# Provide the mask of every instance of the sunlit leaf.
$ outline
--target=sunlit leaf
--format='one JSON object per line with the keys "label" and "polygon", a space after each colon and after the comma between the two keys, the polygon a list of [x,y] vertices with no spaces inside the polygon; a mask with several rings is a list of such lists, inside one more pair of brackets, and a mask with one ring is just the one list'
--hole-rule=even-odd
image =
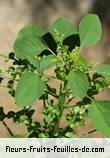
{"label": "sunlit leaf", "polygon": [[110,137],[110,101],[96,101],[92,103],[89,110],[89,115],[91,119],[93,124],[96,128],[97,130],[101,132],[104,136],[109,137]]}
{"label": "sunlit leaf", "polygon": [[82,48],[84,46],[88,46],[95,45],[100,39],[102,34],[102,30],[100,21],[97,15],[93,14],[89,14],[85,16],[84,17],[81,21],[79,27],[79,34]]}
{"label": "sunlit leaf", "polygon": [[110,65],[108,64],[100,64],[102,65],[98,65],[96,68],[97,73],[105,77],[110,78]]}
{"label": "sunlit leaf", "polygon": [[76,71],[71,70],[68,77],[68,83],[71,90],[75,96],[82,97],[86,96],[87,92],[89,88],[89,83],[88,82],[87,75],[83,72],[79,71],[75,72]]}
{"label": "sunlit leaf", "polygon": [[52,26],[52,32],[54,37],[56,38],[56,36],[55,31],[56,31],[61,34],[63,35],[63,39],[67,38],[69,36],[77,33],[77,29],[74,25],[74,24],[71,23],[68,19],[64,17],[61,17],[56,20],[54,22]]}
{"label": "sunlit leaf", "polygon": [[20,80],[17,86],[15,94],[16,103],[17,105],[22,107],[23,106],[31,105],[33,102],[40,98],[42,94],[43,94],[45,89],[45,85],[43,81],[41,80],[39,76],[31,72],[28,72],[22,75]]}

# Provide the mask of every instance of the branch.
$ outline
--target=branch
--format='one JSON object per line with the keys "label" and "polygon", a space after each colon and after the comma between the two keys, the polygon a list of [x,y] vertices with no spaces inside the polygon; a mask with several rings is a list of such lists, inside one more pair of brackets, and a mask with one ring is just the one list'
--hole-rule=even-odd
{"label": "branch", "polygon": [[5,122],[6,121],[2,121],[4,125],[12,137],[14,137],[14,135],[10,128],[8,126]]}

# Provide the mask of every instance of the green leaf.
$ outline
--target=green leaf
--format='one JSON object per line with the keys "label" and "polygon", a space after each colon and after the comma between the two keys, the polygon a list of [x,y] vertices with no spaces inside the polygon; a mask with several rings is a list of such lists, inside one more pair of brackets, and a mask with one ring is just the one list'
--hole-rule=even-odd
{"label": "green leaf", "polygon": [[38,55],[43,51],[46,49],[47,49],[47,47],[42,41],[40,38],[32,36],[28,36],[28,37],[17,38],[14,44],[14,51],[17,57],[23,59],[28,59],[28,57],[32,57],[32,58],[37,55]]}
{"label": "green leaf", "polygon": [[100,21],[97,15],[93,14],[89,14],[85,16],[81,21],[79,27],[79,34],[82,48],[84,46],[88,46],[95,45],[100,39],[102,34],[102,30]]}
{"label": "green leaf", "polygon": [[44,56],[40,64],[41,71],[43,71],[43,70],[51,68],[53,65],[54,67],[54,65],[57,60],[57,58],[53,55],[49,55],[45,57]]}
{"label": "green leaf", "polygon": [[50,136],[46,133],[39,133],[39,138],[48,138]]}
{"label": "green leaf", "polygon": [[35,66],[37,71],[40,72],[41,72],[40,66],[40,62],[35,59],[35,58],[30,56],[26,56],[27,60],[33,65]]}
{"label": "green leaf", "polygon": [[86,96],[87,92],[89,88],[89,83],[88,82],[87,75],[83,72],[79,71],[75,72],[72,70],[71,70],[68,77],[68,83],[71,90],[75,96],[82,97]]}
{"label": "green leaf", "polygon": [[96,101],[92,103],[89,110],[89,115],[91,119],[93,124],[96,128],[98,130],[105,136],[108,137],[110,137],[110,101]]}
{"label": "green leaf", "polygon": [[73,131],[71,132],[69,132],[65,133],[65,136],[69,138],[76,138],[76,136]]}
{"label": "green leaf", "polygon": [[108,64],[100,64],[102,65],[98,65],[96,68],[96,72],[101,75],[105,77],[110,78],[110,65]]}
{"label": "green leaf", "polygon": [[55,30],[56,31],[59,33],[64,35],[63,38],[64,39],[73,34],[76,34],[77,33],[77,29],[68,19],[64,17],[61,17],[56,20],[54,22],[52,26],[52,33],[55,38],[56,38]]}
{"label": "green leaf", "polygon": [[47,31],[43,28],[39,26],[33,25],[29,25],[27,26],[26,26],[19,31],[17,38],[20,38],[32,36],[37,37],[41,37],[46,34]]}
{"label": "green leaf", "polygon": [[28,105],[30,105],[35,101],[40,98],[42,94],[43,94],[45,89],[45,85],[43,81],[41,80],[39,76],[31,72],[28,72],[22,75],[20,80],[17,86],[15,94],[16,104],[19,106],[24,107]]}
{"label": "green leaf", "polygon": [[22,59],[26,59],[32,64],[35,66],[37,65],[37,61],[34,58],[34,56],[38,55],[43,51],[46,49],[47,49],[47,47],[43,42],[41,38],[42,36],[46,34],[46,30],[43,28],[39,26],[31,25],[27,25],[29,26],[26,26],[19,31],[17,38],[14,44],[14,51],[17,57]]}

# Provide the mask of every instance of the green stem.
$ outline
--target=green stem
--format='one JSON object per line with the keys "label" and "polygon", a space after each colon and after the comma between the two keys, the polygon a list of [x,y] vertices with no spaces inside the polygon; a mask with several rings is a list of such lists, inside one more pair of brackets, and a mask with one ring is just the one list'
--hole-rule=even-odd
{"label": "green stem", "polygon": [[55,126],[55,134],[57,132],[60,124],[60,122],[64,108],[65,101],[66,93],[64,93],[65,90],[67,85],[67,81],[64,82],[63,90],[61,89],[60,88],[59,97],[59,104],[58,104],[60,107],[60,115],[57,120]]}
{"label": "green stem", "polygon": [[48,49],[52,54],[58,58],[56,54],[48,47],[47,43],[43,40],[43,41],[47,47],[47,51]]}
{"label": "green stem", "polygon": [[5,122],[6,121],[2,121],[4,125],[12,137],[14,137],[14,135],[10,128],[8,126]]}
{"label": "green stem", "polygon": [[54,56],[58,58],[56,54],[50,49],[48,47],[48,49]]}

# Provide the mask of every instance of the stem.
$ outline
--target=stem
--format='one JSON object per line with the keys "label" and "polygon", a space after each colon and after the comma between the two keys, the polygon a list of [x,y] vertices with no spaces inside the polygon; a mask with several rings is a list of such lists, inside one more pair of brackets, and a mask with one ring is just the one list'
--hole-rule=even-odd
{"label": "stem", "polygon": [[66,104],[68,105],[74,98],[73,96],[72,98],[68,100]]}
{"label": "stem", "polygon": [[48,49],[52,54],[58,58],[56,54],[49,48],[48,47],[47,43],[43,40],[43,41],[47,47],[47,51]]}
{"label": "stem", "polygon": [[5,121],[2,121],[4,126],[5,126],[8,131],[13,138],[14,136],[14,135],[10,128],[8,126]]}
{"label": "stem", "polygon": [[58,58],[56,54],[50,49],[48,47],[48,49],[54,56]]}
{"label": "stem", "polygon": [[92,133],[96,132],[98,130],[94,129],[90,131],[85,134],[82,135],[78,138],[84,138],[82,137],[86,138]]}
{"label": "stem", "polygon": [[46,103],[44,98],[43,101],[44,108],[46,108]]}
{"label": "stem", "polygon": [[91,100],[91,102],[95,101],[92,99],[93,98],[87,95],[87,98]]}
{"label": "stem", "polygon": [[67,81],[64,82],[63,91],[60,87],[59,98],[59,104],[60,108],[61,112],[60,110],[60,115],[57,120],[55,126],[55,134],[57,132],[59,127],[62,114],[64,109],[64,105],[65,101],[66,93],[62,92],[66,89],[67,83]]}
{"label": "stem", "polygon": [[89,134],[93,133],[97,131],[96,129],[92,130],[87,133]]}
{"label": "stem", "polygon": [[48,91],[44,91],[48,93],[46,94],[49,94],[54,97],[58,99],[58,95],[56,95]]}

